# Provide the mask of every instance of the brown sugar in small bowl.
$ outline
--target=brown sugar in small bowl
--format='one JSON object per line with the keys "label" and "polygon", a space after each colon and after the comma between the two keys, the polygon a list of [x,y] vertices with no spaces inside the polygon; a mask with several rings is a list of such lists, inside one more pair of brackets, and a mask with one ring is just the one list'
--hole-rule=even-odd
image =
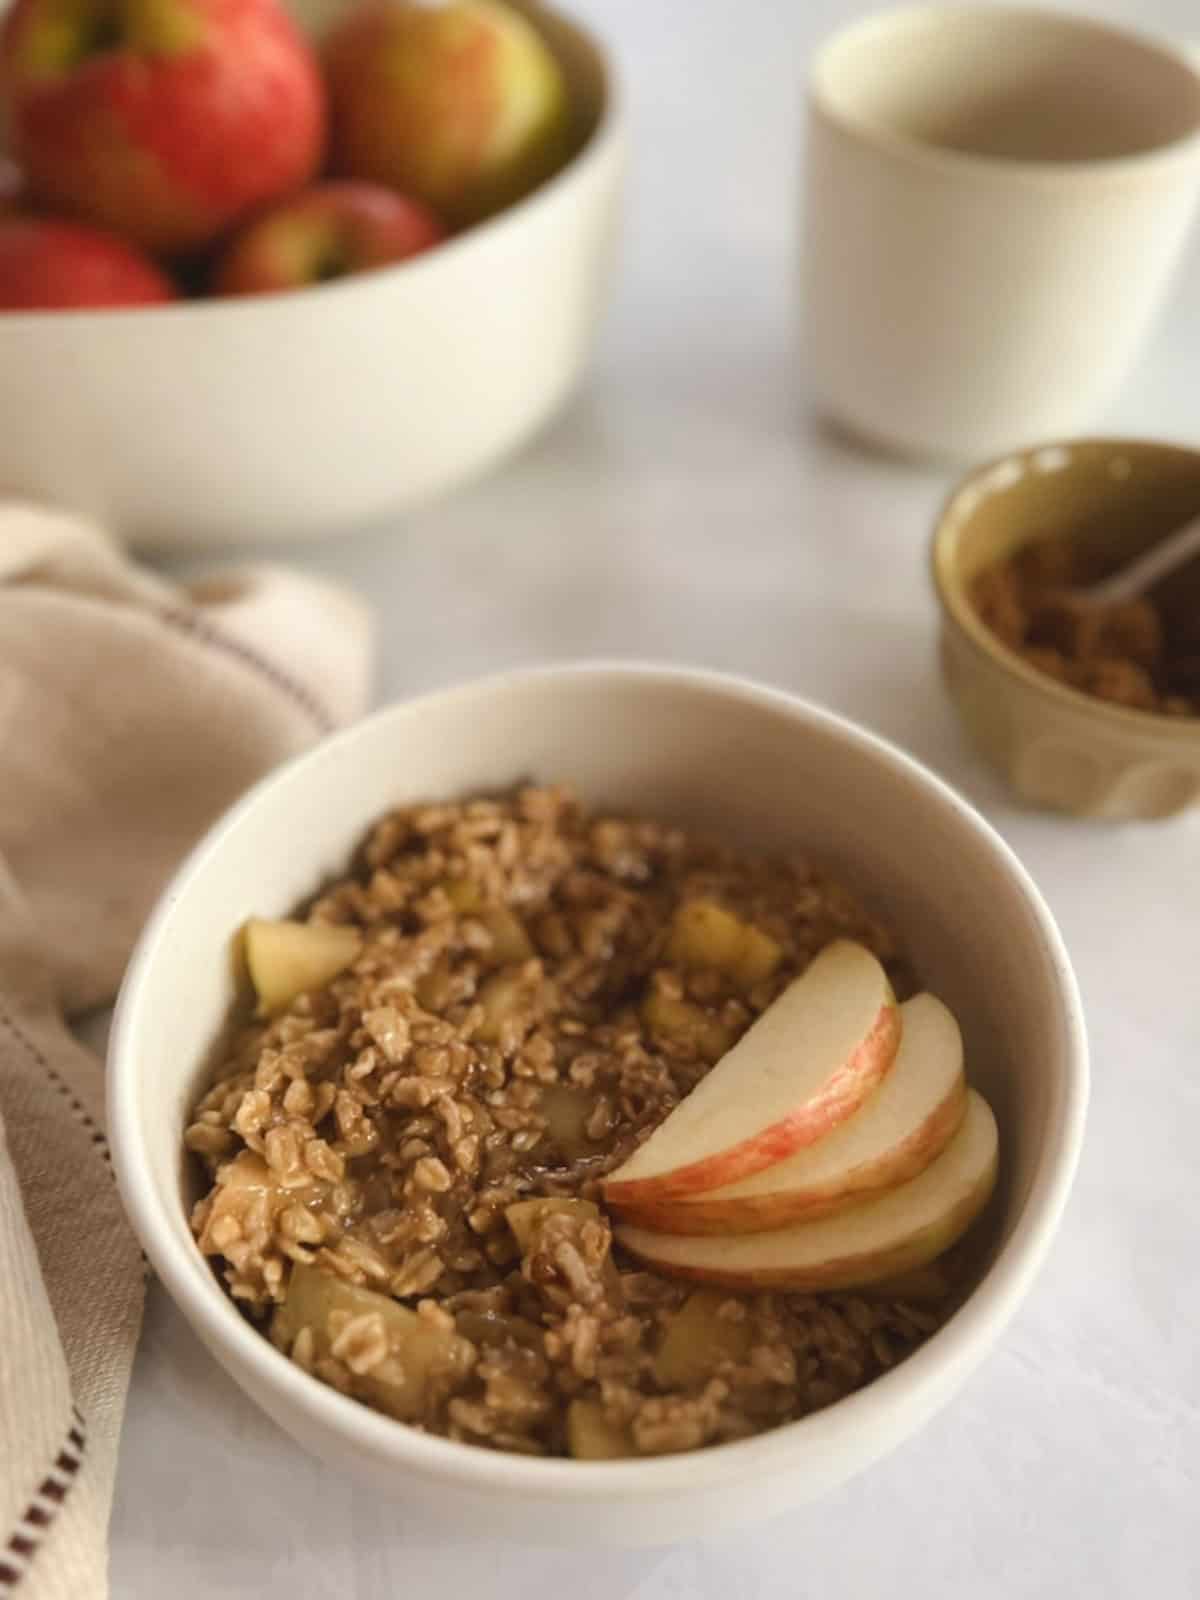
{"label": "brown sugar in small bowl", "polygon": [[[1086,818],[1133,821],[1166,818],[1200,803],[1200,716],[1177,716],[1133,709],[1094,697],[1043,672],[1005,645],[979,615],[969,591],[979,574],[1039,540],[1067,539],[1097,571],[1112,570],[1138,555],[1200,512],[1200,451],[1150,441],[1097,439],[1065,442],[1015,453],[974,470],[953,490],[936,523],[932,545],[933,577],[941,612],[941,665],[946,684],[969,736],[981,753],[1027,804]],[[1174,604],[1200,609],[1200,563],[1194,562],[1163,583]]]}

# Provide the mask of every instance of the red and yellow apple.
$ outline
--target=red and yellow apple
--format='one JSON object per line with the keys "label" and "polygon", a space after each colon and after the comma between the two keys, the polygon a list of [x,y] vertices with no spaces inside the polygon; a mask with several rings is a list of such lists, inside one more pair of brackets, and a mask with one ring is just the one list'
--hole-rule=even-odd
{"label": "red and yellow apple", "polygon": [[951,1012],[934,997],[923,993],[900,1007],[901,1040],[894,1064],[858,1112],[815,1143],[741,1181],[695,1194],[612,1206],[626,1221],[659,1231],[686,1234],[720,1234],[760,1232],[844,1210],[916,1176],[940,1154],[961,1123],[967,1099],[961,1033]]}
{"label": "red and yellow apple", "polygon": [[249,212],[306,184],[322,159],[325,129],[324,92],[315,55],[277,0],[17,0],[0,25],[0,97],[6,105],[10,143],[38,203],[112,229],[150,250],[174,255],[206,246]]}
{"label": "red and yellow apple", "polygon": [[994,1187],[999,1143],[995,1120],[985,1100],[969,1090],[964,1120],[941,1154],[917,1176],[866,1203],[834,1215],[765,1232],[716,1236],[676,1235],[627,1226],[615,1229],[615,1240],[634,1256],[671,1275],[737,1289],[784,1289],[809,1293],[861,1287],[925,1266],[951,1247],[982,1211]]}
{"label": "red and yellow apple", "polygon": [[389,185],[420,199],[457,226],[481,219],[520,198],[557,168],[569,153],[570,105],[561,69],[532,23],[501,0],[454,0],[434,5],[425,0],[371,0],[335,26],[326,40],[325,57],[331,100],[333,159],[337,173]]}
{"label": "red and yellow apple", "polygon": [[47,218],[0,213],[0,311],[52,310],[152,305],[175,299],[172,283],[156,265],[122,240],[96,229]]}
{"label": "red and yellow apple", "polygon": [[316,185],[258,217],[236,236],[218,263],[212,282],[214,293],[230,295],[268,293],[311,285],[396,263],[430,248],[444,238],[444,231],[428,208],[380,185],[343,181]]}
{"label": "red and yellow apple", "polygon": [[628,1160],[605,1180],[604,1197],[614,1209],[626,1210],[675,1197],[696,1195],[748,1178],[823,1138],[857,1111],[891,1067],[900,1042],[900,1023],[895,997],[881,964],[864,946],[840,939],[825,948],[798,979],[794,980]]}
{"label": "red and yellow apple", "polygon": [[0,152],[0,218],[21,209],[23,200],[23,179],[18,167]]}

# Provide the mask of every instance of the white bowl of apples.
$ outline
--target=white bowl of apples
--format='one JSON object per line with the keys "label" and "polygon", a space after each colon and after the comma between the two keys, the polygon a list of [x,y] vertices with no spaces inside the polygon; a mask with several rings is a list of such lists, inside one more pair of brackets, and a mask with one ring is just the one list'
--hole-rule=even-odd
{"label": "white bowl of apples", "polygon": [[0,177],[0,491],[64,504],[101,517],[134,544],[198,546],[343,533],[436,495],[505,456],[555,412],[580,376],[596,325],[609,269],[624,146],[621,113],[605,52],[575,25],[530,0],[339,0],[301,25],[274,0],[84,0],[74,28],[56,28],[54,0],[16,0],[0,20],[0,118],[11,156]]}
{"label": "white bowl of apples", "polygon": [[[1061,939],[1035,886],[997,834],[944,784],[903,754],[834,715],[754,684],[678,669],[601,665],[519,672],[386,709],[268,778],[214,828],[180,871],[148,925],[122,988],[109,1056],[110,1131],[120,1191],[148,1256],[169,1293],[216,1358],[277,1423],[323,1459],[403,1501],[430,1527],[553,1543],[658,1543],[768,1517],[817,1496],[900,1444],[950,1399],[1001,1337],[1044,1259],[1068,1196],[1082,1138],[1089,1068],[1079,995]],[[540,1459],[438,1438],[361,1405],[299,1369],[238,1311],[193,1240],[187,1214],[197,1191],[184,1159],[183,1131],[239,990],[226,953],[249,917],[282,918],[352,854],[372,822],[393,806],[495,791],[525,777],[571,781],[589,806],[677,821],[756,852],[798,852],[828,866],[895,929],[928,996],[896,1009],[881,968],[862,948],[832,944],[756,1023],[673,1113],[605,1187],[618,1238],[630,1253],[677,1275],[740,1286],[845,1284],[847,1264],[881,1275],[926,1262],[962,1231],[990,1194],[966,1298],[920,1349],[849,1397],[757,1436],[653,1459]],[[322,982],[348,959],[341,948],[323,975],[302,923],[273,922],[275,961],[293,990]],[[251,973],[265,999],[267,946],[247,948]],[[681,1206],[701,1221],[678,1233]],[[341,942],[345,928],[315,930]]]}

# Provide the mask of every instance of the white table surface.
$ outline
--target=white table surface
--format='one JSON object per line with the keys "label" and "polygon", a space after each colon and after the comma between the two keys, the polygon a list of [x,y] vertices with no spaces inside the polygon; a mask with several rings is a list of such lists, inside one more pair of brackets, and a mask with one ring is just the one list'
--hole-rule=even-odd
{"label": "white table surface", "polygon": [[[965,1393],[910,1445],[822,1503],[746,1535],[714,1531],[704,1542],[583,1560],[559,1551],[430,1542],[403,1504],[344,1482],[293,1447],[216,1368],[158,1289],[152,1291],[126,1426],[113,1529],[113,1591],[119,1600],[204,1596],[362,1600],[569,1595],[572,1600],[768,1600],[920,1595],[992,1600],[1056,1595],[1171,1600],[1200,1595],[1200,1542],[1191,1525],[1200,1502],[1200,917],[1200,817],[1117,831],[1025,815],[1013,809],[965,749],[936,677],[924,541],[947,475],[861,456],[815,427],[799,394],[789,344],[789,273],[801,64],[819,37],[863,6],[823,0],[577,0],[618,46],[632,99],[636,156],[621,281],[590,383],[562,418],[516,462],[449,503],[353,541],[289,553],[364,587],[383,613],[381,696],[386,699],[516,662],[597,654],[677,659],[749,673],[834,705],[904,744],[960,786],[1002,830],[1035,874],[1061,922],[1083,986],[1094,1052],[1094,1089],[1085,1158],[1058,1246],[1017,1323]],[[1200,357],[1200,238],[1162,324],[1107,427],[1194,438]],[[1110,0],[1096,12],[1182,32],[1189,0]]]}

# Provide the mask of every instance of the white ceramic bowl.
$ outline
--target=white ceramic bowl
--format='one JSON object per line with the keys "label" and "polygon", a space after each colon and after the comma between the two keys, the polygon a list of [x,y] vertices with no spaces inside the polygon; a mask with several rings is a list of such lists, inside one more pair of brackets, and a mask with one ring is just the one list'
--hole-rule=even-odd
{"label": "white ceramic bowl", "polygon": [[0,315],[0,492],[59,503],[97,515],[134,543],[168,548],[342,533],[442,492],[505,456],[553,414],[579,377],[595,331],[609,269],[624,145],[622,111],[602,48],[573,24],[528,2],[525,6],[565,68],[588,137],[567,167],[527,199],[419,259],[335,283],[268,297],[188,302],[152,309]]}
{"label": "white ceramic bowl", "polygon": [[[121,1192],[145,1249],[170,1294],[217,1359],[280,1425],[329,1463],[414,1506],[432,1525],[546,1543],[656,1543],[766,1517],[823,1492],[899,1444],[950,1398],[1003,1332],[1043,1260],[1066,1199],[1079,1151],[1087,1090],[1086,1041],[1077,988],[1059,934],[1037,890],[1003,841],[955,793],[905,755],[830,713],[753,684],[685,670],[592,665],[511,674],[386,709],[266,779],[212,830],[175,877],[139,943],[118,1006],[109,1061],[111,1141]],[[304,1374],[243,1319],[196,1248],[188,1228],[182,1129],[234,991],[227,956],[231,938],[250,913],[281,914],[343,866],[372,819],[397,802],[459,794],[529,776],[573,781],[590,802],[689,821],[755,846],[809,851],[844,872],[900,929],[922,979],[955,1009],[964,1027],[972,1076],[994,1103],[1003,1134],[996,1251],[979,1286],[951,1322],[899,1368],[821,1413],[745,1442],[641,1462],[578,1463],[521,1458],[433,1438],[372,1412]]]}

